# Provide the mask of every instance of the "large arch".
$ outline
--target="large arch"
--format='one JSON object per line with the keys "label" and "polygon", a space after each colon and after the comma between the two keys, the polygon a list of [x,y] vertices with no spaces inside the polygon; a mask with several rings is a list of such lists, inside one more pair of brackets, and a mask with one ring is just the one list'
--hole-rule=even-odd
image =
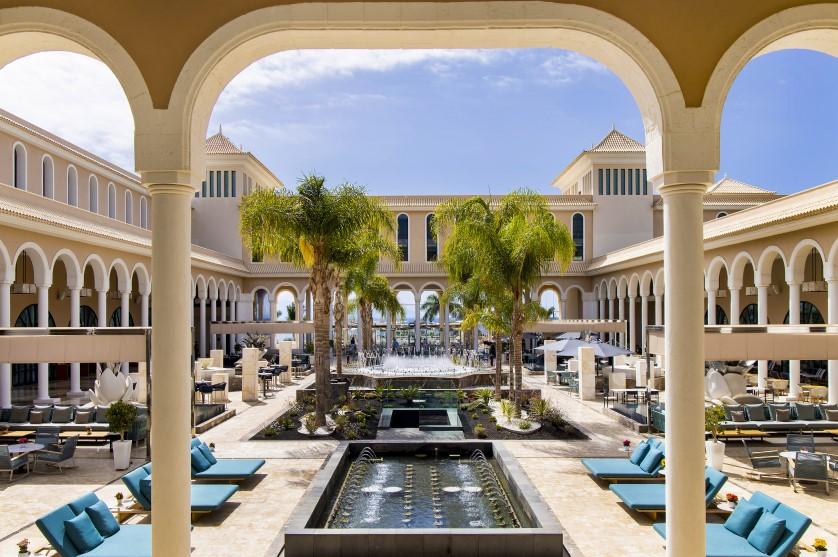
{"label": "large arch", "polygon": [[13,260],[10,258],[8,250],[4,243],[0,240],[0,279],[4,282],[11,283],[14,276],[14,271]]}
{"label": "large arch", "polygon": [[729,268],[728,277],[728,288],[740,288],[743,286],[744,274],[746,266],[750,264],[756,273],[757,266],[751,254],[745,251],[740,251],[734,258]]}
{"label": "large arch", "polygon": [[[594,58],[608,67],[619,77],[633,95],[643,118],[647,151],[647,168],[653,177],[665,168],[664,158],[692,156],[664,144],[663,130],[675,120],[672,114],[682,110],[685,104],[679,83],[660,51],[638,30],[623,20],[603,11],[584,6],[553,3],[539,5],[538,10],[524,10],[527,3],[509,2],[509,10],[487,10],[484,3],[451,3],[444,11],[428,13],[383,3],[369,3],[358,7],[356,18],[337,19],[329,17],[331,4],[323,3],[318,10],[298,10],[288,5],[274,6],[252,11],[221,26],[196,48],[181,70],[170,97],[169,109],[182,116],[180,124],[184,137],[189,136],[189,146],[184,145],[185,167],[201,168],[206,133],[211,112],[220,94],[232,78],[253,62],[282,50],[314,48],[407,48],[460,47],[478,48],[551,47],[572,50]],[[145,168],[142,149],[138,149],[138,168]]]}
{"label": "large arch", "polygon": [[129,272],[127,264],[121,259],[117,258],[112,263],[108,272],[108,276],[112,272],[116,272],[117,279],[118,283],[117,284],[119,292],[123,292],[130,291],[131,285],[131,273]]}
{"label": "large arch", "polygon": [[769,245],[763,249],[760,255],[755,268],[755,286],[771,285],[771,281],[772,269],[775,259],[779,258],[782,262],[784,269],[788,268],[787,260],[785,255],[781,249],[775,245]]}
{"label": "large arch", "polygon": [[48,286],[52,284],[52,267],[49,262],[49,259],[41,247],[33,242],[27,242],[18,247],[13,259],[13,264],[16,264],[20,255],[25,251],[32,263],[34,275],[35,284],[39,286]]}
{"label": "large arch", "polygon": [[63,262],[67,275],[67,287],[71,289],[81,288],[83,285],[83,272],[74,253],[65,248],[58,251],[54,257],[51,266],[51,274],[54,274],[55,266],[58,261]]}
{"label": "large arch", "polygon": [[206,299],[208,294],[207,284],[205,279],[201,273],[195,279],[194,283],[195,285],[195,293],[198,298],[202,299]]}
{"label": "large arch", "polygon": [[139,293],[143,295],[148,295],[151,291],[151,287],[150,276],[144,264],[139,262],[133,266],[131,273],[132,277],[136,274],[138,281]]}
{"label": "large arch", "polygon": [[84,262],[83,270],[90,266],[92,270],[94,278],[94,288],[99,291],[107,289],[107,282],[108,268],[101,257],[96,254],[90,254]]}
{"label": "large arch", "polygon": [[721,286],[719,283],[719,279],[722,268],[728,273],[728,268],[724,258],[717,256],[709,264],[705,273],[705,289],[708,291],[717,291]]}
{"label": "large arch", "polygon": [[653,285],[655,281],[651,271],[647,270],[642,274],[640,281],[640,296],[648,296],[653,294],[652,289]]}
{"label": "large arch", "polygon": [[794,248],[789,258],[787,267],[786,280],[791,284],[800,284],[804,279],[804,266],[807,259],[812,250],[816,251],[825,265],[827,261],[824,251],[818,242],[811,239],[803,239]]}

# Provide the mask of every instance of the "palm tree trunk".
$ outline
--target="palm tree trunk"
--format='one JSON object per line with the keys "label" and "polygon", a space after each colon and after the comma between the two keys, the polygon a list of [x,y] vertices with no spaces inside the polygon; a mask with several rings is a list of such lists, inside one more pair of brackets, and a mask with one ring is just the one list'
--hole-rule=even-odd
{"label": "palm tree trunk", "polygon": [[343,339],[343,334],[345,315],[345,306],[342,294],[337,294],[335,302],[335,338],[336,368],[337,378],[342,379],[343,363],[342,359]]}
{"label": "palm tree trunk", "polygon": [[312,279],[315,311],[314,316],[314,338],[315,402],[315,414],[317,427],[326,425],[326,414],[329,404],[329,384],[330,368],[329,345],[329,312],[331,293],[327,278],[326,269],[315,267],[312,271]]}
{"label": "palm tree trunk", "polygon": [[520,416],[522,400],[521,399],[522,377],[521,378],[522,362],[521,342],[522,336],[522,321],[520,296],[516,295],[513,300],[513,304],[511,320],[510,351],[512,359],[510,363],[510,372],[512,377],[510,383],[513,384],[515,410],[516,416]]}
{"label": "palm tree trunk", "polygon": [[503,351],[502,338],[500,333],[495,333],[494,337],[495,343],[495,400],[501,400],[502,396],[501,381],[502,383],[502,359]]}

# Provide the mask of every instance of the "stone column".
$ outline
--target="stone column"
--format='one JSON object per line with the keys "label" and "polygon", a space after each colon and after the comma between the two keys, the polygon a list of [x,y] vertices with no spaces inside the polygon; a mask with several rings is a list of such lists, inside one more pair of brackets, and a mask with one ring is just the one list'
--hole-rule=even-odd
{"label": "stone column", "polygon": [[[210,323],[217,321],[217,299],[210,299]],[[216,335],[210,331],[210,350],[214,350],[217,346],[217,342]]]}
{"label": "stone column", "polygon": [[655,325],[660,326],[664,324],[663,321],[664,308],[663,297],[662,295],[654,295],[654,303]]}
{"label": "stone column", "polygon": [[666,501],[667,511],[667,557],[696,557],[705,555],[704,415],[703,258],[703,197],[708,184],[714,179],[714,172],[672,172],[665,174],[658,190],[662,195],[664,207],[664,264],[665,290],[668,300],[665,309],[666,399],[667,417],[666,453],[667,459]]}
{"label": "stone column", "polygon": [[[827,293],[828,303],[827,322],[830,324],[838,324],[838,278],[829,278],[827,281],[828,289]],[[830,360],[828,363],[828,404],[838,404],[838,360]]]}
{"label": "stone column", "polygon": [[[0,408],[11,408],[11,363],[0,363]],[[10,296],[11,282],[7,280],[0,281],[0,328],[10,328]]]}
{"label": "stone column", "polygon": [[[614,307],[614,299],[609,297],[608,300],[608,320],[615,320]],[[614,343],[615,334],[610,332],[609,331],[607,340],[612,344]]]}
{"label": "stone column", "polygon": [[601,321],[602,320],[606,319],[605,300],[606,299],[603,298],[599,299],[599,305],[598,303],[599,313],[598,317]]}
{"label": "stone column", "polygon": [[[226,310],[226,300],[221,300],[220,309],[220,321],[223,322],[227,321]],[[227,335],[223,333],[220,337],[220,348],[225,355],[227,352]]]}
{"label": "stone column", "polygon": [[561,298],[560,301],[560,314],[559,318],[562,319],[568,319],[567,310],[567,298]]}
{"label": "stone column", "polygon": [[[789,325],[800,325],[800,293],[801,287],[800,283],[788,283],[789,293]],[[789,363],[789,385],[788,400],[798,400],[800,397],[800,360],[791,360]]]}
{"label": "stone column", "polygon": [[729,286],[730,298],[730,321],[731,325],[740,325],[740,290],[741,286]]}
{"label": "stone column", "polygon": [[716,325],[716,294],[717,294],[715,290],[707,290],[707,325]]}
{"label": "stone column", "polygon": [[420,349],[421,337],[421,302],[420,304],[421,293],[414,293],[415,301],[415,349],[418,354]]}
{"label": "stone column", "polygon": [[[80,287],[70,288],[70,327],[80,327]],[[67,398],[78,398],[82,396],[80,381],[80,362],[75,362],[70,364],[70,387],[67,393]]]}
{"label": "stone column", "polygon": [[[767,325],[768,305],[768,285],[757,285],[758,324],[763,325]],[[768,370],[767,365],[769,363],[765,360],[760,360],[758,363],[758,387],[762,389],[767,388],[767,380]]]}
{"label": "stone column", "polygon": [[635,353],[637,345],[636,333],[637,329],[635,319],[636,315],[636,311],[635,307],[636,303],[636,298],[632,296],[633,297],[628,297],[629,307],[629,312],[628,316],[629,324],[629,330],[628,349]]}
{"label": "stone column", "polygon": [[[298,297],[296,301],[296,313],[297,321],[300,322],[306,321],[303,312],[303,297]],[[304,335],[302,332],[297,334],[297,348],[303,350],[305,342],[304,339]]]}
{"label": "stone column", "polygon": [[107,307],[107,286],[106,284],[103,290],[97,290],[97,302],[98,324],[99,327],[106,327],[108,322]]}
{"label": "stone column", "polygon": [[449,308],[447,303],[441,305],[440,309],[441,313],[440,333],[442,340],[442,345],[445,352],[447,353],[450,346],[449,323]]}
{"label": "stone column", "polygon": [[392,348],[393,337],[392,318],[392,314],[388,312],[386,316],[386,344],[384,352],[387,354],[391,352]]}
{"label": "stone column", "polygon": [[206,319],[206,297],[202,297],[200,292],[198,297],[199,305],[199,322],[198,326],[199,330],[199,356],[203,358],[207,357],[207,350]]}
{"label": "stone column", "polygon": [[147,185],[151,198],[154,225],[152,229],[152,282],[156,292],[151,306],[155,319],[151,353],[157,355],[153,361],[151,439],[152,457],[156,477],[152,485],[152,554],[157,555],[189,555],[191,519],[190,506],[191,462],[187,448],[191,436],[190,399],[194,394],[189,372],[192,347],[190,329],[190,313],[192,309],[191,284],[191,202],[195,192],[187,172],[163,171],[143,174],[143,182]]}
{"label": "stone column", "polygon": [[645,355],[646,349],[646,329],[649,324],[648,321],[648,305],[649,297],[646,295],[641,295],[641,328],[640,332],[641,336],[641,343],[642,351]]}
{"label": "stone column", "polygon": [[121,313],[121,318],[120,327],[128,327],[130,324],[130,308],[129,304],[130,300],[130,291],[120,291]]}
{"label": "stone column", "polygon": [[[35,402],[39,404],[47,404],[52,402],[49,393],[49,363],[37,363],[37,396]],[[49,292],[50,284],[37,285],[38,305],[37,318],[38,316],[38,327],[43,328],[49,327]]]}
{"label": "stone column", "polygon": [[[142,293],[140,299],[140,326],[145,327],[149,326],[149,293]],[[190,311],[190,316],[192,316],[194,312]]]}
{"label": "stone column", "polygon": [[[620,297],[618,300],[618,319],[621,321],[625,321],[625,298]],[[624,347],[627,345],[627,341],[625,332],[620,332],[622,333],[617,333],[617,339],[618,345]]]}

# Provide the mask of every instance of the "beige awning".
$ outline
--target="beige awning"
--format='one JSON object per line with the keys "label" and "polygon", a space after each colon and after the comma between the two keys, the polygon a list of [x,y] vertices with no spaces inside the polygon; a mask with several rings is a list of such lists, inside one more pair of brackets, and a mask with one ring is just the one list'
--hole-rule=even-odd
{"label": "beige awning", "polygon": [[0,329],[0,363],[45,363],[142,362],[147,361],[147,334],[151,328],[136,327],[92,328],[16,328]]}
{"label": "beige awning", "polygon": [[[838,360],[838,325],[741,325],[739,326],[706,326],[704,336],[704,357],[705,361],[762,360]],[[648,349],[651,354],[665,354],[664,327],[649,327]]]}
{"label": "beige awning", "polygon": [[627,329],[627,322],[618,320],[583,320],[548,320],[540,321],[525,326],[525,332],[548,333],[582,332],[599,333],[625,333]]}
{"label": "beige awning", "polygon": [[249,321],[245,322],[212,322],[210,325],[210,334],[243,334],[247,333],[266,334],[283,334],[314,333],[314,326],[313,321]]}

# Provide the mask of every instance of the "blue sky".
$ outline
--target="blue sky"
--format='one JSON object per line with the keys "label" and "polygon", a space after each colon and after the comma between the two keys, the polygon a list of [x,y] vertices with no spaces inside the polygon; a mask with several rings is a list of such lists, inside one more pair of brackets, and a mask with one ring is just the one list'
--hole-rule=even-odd
{"label": "blue sky", "polygon": [[[220,123],[229,137],[262,160],[289,186],[304,172],[318,171],[334,183],[345,180],[365,185],[371,193],[497,193],[524,186],[550,193],[549,182],[578,152],[596,142],[614,126],[642,141],[642,124],[634,100],[618,78],[597,62],[568,51],[536,50],[294,51],[271,56],[247,68],[228,85],[215,108],[208,132],[214,133]],[[788,194],[838,177],[838,107],[833,98],[838,86],[838,60],[815,52],[787,51],[762,56],[746,66],[730,92],[722,124],[720,173]],[[127,168],[133,168],[132,141],[133,125],[127,101],[107,68],[95,60],[69,53],[42,53],[19,60],[0,70],[0,106]]]}

